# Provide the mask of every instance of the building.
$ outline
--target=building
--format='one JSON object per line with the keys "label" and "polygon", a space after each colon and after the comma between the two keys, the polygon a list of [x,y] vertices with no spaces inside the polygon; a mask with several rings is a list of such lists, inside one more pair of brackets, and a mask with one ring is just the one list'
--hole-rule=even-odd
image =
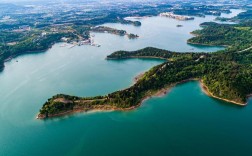
{"label": "building", "polygon": [[194,17],[187,16],[177,15],[173,14],[175,13],[169,12],[164,12],[166,13],[161,13],[160,16],[168,17],[179,20],[194,20]]}
{"label": "building", "polygon": [[24,31],[30,31],[31,29],[29,25],[22,25],[24,26],[19,26],[19,30]]}

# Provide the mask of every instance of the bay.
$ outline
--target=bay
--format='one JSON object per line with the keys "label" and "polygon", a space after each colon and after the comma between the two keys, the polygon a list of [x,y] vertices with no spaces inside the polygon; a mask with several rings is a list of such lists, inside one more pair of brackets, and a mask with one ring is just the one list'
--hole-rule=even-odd
{"label": "bay", "polygon": [[[162,98],[153,98],[143,103],[141,107],[135,110],[127,112],[99,112],[83,113],[46,120],[36,120],[35,117],[44,102],[53,95],[60,93],[82,96],[104,95],[117,90],[126,88],[132,85],[135,76],[162,62],[156,59],[135,59],[116,61],[105,60],[106,55],[118,50],[135,50],[150,46],[176,51],[182,51],[209,52],[224,49],[220,47],[194,46],[186,44],[186,40],[193,36],[189,32],[200,28],[199,24],[206,21],[213,21],[215,17],[208,16],[204,18],[197,18],[193,21],[177,21],[173,19],[158,17],[153,17],[142,19],[142,27],[136,27],[129,25],[113,24],[109,23],[104,25],[126,30],[130,33],[135,33],[139,35],[139,39],[131,40],[116,35],[95,33],[94,39],[96,43],[101,44],[100,48],[88,46],[75,47],[70,49],[66,47],[61,47],[62,43],[56,44],[50,49],[44,53],[28,54],[20,56],[6,63],[4,71],[0,73],[0,155],[85,155],[167,155],[215,155],[219,154],[226,155],[247,155],[251,154],[249,147],[252,145],[251,136],[251,100],[247,107],[240,107],[207,97],[201,90],[198,83],[194,81],[173,88],[171,92]],[[234,10],[233,16],[242,10]],[[175,27],[178,24],[183,24],[182,28]]]}

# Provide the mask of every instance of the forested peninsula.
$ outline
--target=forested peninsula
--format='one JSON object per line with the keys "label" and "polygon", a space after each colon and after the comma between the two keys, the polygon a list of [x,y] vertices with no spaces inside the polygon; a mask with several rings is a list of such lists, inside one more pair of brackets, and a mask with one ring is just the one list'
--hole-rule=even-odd
{"label": "forested peninsula", "polygon": [[246,105],[248,96],[252,93],[252,20],[248,20],[244,21],[241,21],[240,24],[219,24],[210,22],[202,24],[203,29],[197,30],[193,32],[196,36],[188,40],[188,43],[193,44],[218,45],[225,45],[227,48],[221,51],[209,53],[179,52],[175,52],[149,47],[140,50],[128,52],[129,51],[117,51],[108,56],[107,59],[114,59],[151,58],[165,59],[165,62],[152,68],[141,76],[134,85],[128,88],[114,92],[104,96],[88,97],[80,97],[61,94],[56,95],[46,101],[42,107],[37,118],[41,119],[50,117],[59,116],[80,111],[99,110],[129,110],[138,107],[144,99],[163,92],[165,93],[167,89],[174,86],[179,83],[191,80],[198,80],[202,83],[203,88],[210,96],[232,103],[244,106]]}

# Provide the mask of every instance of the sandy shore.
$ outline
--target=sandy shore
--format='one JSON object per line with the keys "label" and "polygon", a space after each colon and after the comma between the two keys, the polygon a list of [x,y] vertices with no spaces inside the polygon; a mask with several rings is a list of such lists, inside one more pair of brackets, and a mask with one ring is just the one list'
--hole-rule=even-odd
{"label": "sandy shore", "polygon": [[139,74],[135,77],[134,78],[133,83],[134,81],[134,84],[138,82],[142,77],[143,79],[143,77],[145,73],[146,72],[143,72]]}

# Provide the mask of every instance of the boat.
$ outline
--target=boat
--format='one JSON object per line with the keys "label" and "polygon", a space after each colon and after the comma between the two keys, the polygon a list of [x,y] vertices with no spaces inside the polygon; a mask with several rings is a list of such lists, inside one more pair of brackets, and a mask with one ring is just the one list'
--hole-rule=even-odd
{"label": "boat", "polygon": [[64,44],[60,45],[60,47],[65,47],[66,45],[67,44]]}
{"label": "boat", "polygon": [[68,48],[70,49],[76,46],[74,45],[72,45]]}
{"label": "boat", "polygon": [[100,47],[102,46],[98,44],[90,44],[91,46]]}

